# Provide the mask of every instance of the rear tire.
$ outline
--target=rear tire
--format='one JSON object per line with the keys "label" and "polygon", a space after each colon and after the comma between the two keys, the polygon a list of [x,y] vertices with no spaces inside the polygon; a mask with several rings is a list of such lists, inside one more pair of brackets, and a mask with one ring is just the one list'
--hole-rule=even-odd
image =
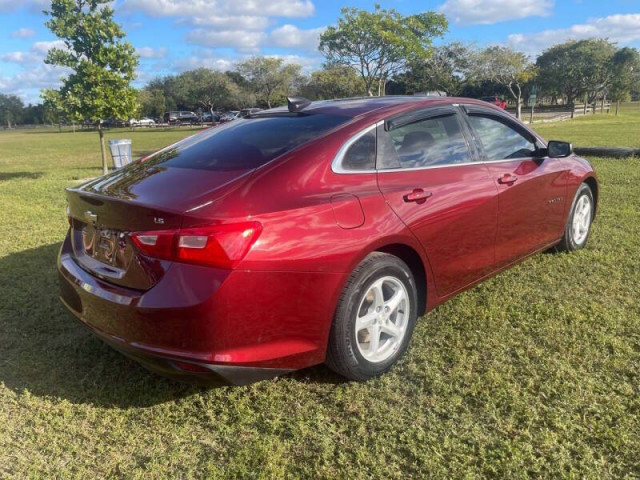
{"label": "rear tire", "polygon": [[374,252],[366,257],[352,272],[343,290],[338,303],[329,338],[326,362],[330,369],[351,380],[363,381],[385,373],[397,362],[407,348],[417,317],[417,291],[415,281],[409,268],[404,262],[395,256],[379,252]]}
{"label": "rear tire", "polygon": [[582,183],[577,191],[573,201],[563,237],[557,247],[557,251],[572,252],[581,249],[585,246],[591,230],[591,226],[595,210],[595,204],[593,194],[590,187],[586,183]]}

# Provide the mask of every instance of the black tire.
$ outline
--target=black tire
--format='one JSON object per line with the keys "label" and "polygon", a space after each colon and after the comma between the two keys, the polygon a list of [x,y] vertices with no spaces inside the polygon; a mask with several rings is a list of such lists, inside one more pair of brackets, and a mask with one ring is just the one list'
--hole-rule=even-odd
{"label": "black tire", "polygon": [[[364,381],[387,372],[400,358],[408,346],[417,318],[417,290],[414,278],[410,269],[404,262],[395,256],[379,252],[375,252],[368,255],[352,272],[342,292],[338,303],[329,338],[326,363],[332,370],[351,380]],[[375,282],[385,277],[390,277],[402,283],[408,296],[409,311],[406,317],[406,329],[401,340],[397,341],[389,358],[379,362],[371,362],[365,358],[358,347],[355,322],[364,297]]]}
{"label": "black tire", "polygon": [[[560,242],[556,247],[558,251],[565,252],[572,252],[581,249],[585,246],[591,231],[592,222],[594,217],[595,209],[595,204],[592,190],[586,183],[582,183],[578,189],[572,203],[570,211],[565,228],[564,234]],[[584,237],[576,239],[574,235],[573,223],[577,208],[576,208],[584,196],[590,203],[590,217],[588,221],[588,229]]]}

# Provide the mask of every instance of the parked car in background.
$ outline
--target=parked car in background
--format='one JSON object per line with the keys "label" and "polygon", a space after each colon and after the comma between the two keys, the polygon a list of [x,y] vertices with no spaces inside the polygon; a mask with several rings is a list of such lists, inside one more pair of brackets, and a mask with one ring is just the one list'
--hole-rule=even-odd
{"label": "parked car in background", "polygon": [[204,112],[202,115],[202,121],[205,122],[209,123],[214,122],[219,122],[220,120],[220,116],[219,112],[213,112],[213,116],[210,112]]}
{"label": "parked car in background", "polygon": [[260,108],[245,108],[240,111],[240,116],[244,118],[264,110]]}
{"label": "parked car in background", "polygon": [[[99,122],[101,126],[104,128],[112,128],[125,127],[127,122],[123,120],[119,119],[107,119]],[[97,124],[98,122],[96,122],[96,126]]]}
{"label": "parked car in background", "polygon": [[481,98],[480,100],[490,103],[504,110],[505,109],[507,108],[507,102],[502,99],[498,96],[496,95],[492,95],[494,96],[486,96]]}
{"label": "parked car in background", "polygon": [[156,123],[153,119],[146,117],[138,120],[136,119],[132,119],[129,121],[129,125],[132,126],[152,126]]}
{"label": "parked car in background", "polygon": [[173,125],[190,124],[199,123],[199,119],[197,114],[191,111],[174,111],[170,112],[166,112],[164,115],[164,122]]}
{"label": "parked car in background", "polygon": [[240,118],[240,111],[230,111],[221,115],[220,120],[220,122],[226,122]]}
{"label": "parked car in background", "polygon": [[570,143],[544,140],[538,134],[496,106],[475,99],[391,96],[317,102],[298,98],[289,100],[289,107],[268,110],[199,133],[106,176],[67,189],[69,229],[58,258],[62,302],[99,337],[150,369],[179,379],[242,384],[325,362],[348,379],[365,380],[388,371],[406,350],[418,317],[460,292],[534,254],[553,247],[570,252],[585,247],[596,211],[600,188],[591,164],[573,153]]}

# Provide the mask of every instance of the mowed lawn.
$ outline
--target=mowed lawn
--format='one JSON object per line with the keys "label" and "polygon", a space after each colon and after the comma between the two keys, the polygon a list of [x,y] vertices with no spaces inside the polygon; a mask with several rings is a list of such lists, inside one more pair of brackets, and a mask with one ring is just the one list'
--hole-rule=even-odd
{"label": "mowed lawn", "polygon": [[[621,104],[618,116],[614,115],[616,105],[612,105],[611,113],[607,113],[593,115],[579,116],[572,120],[567,120],[560,122],[536,122],[531,126],[548,140],[563,140],[571,142],[576,146],[584,147],[595,146],[640,147],[640,102]],[[526,113],[522,116],[527,119]]]}
{"label": "mowed lawn", "polygon": [[[600,210],[587,248],[575,254],[541,254],[451,300],[419,321],[408,353],[390,375],[362,384],[345,382],[322,366],[245,387],[202,388],[176,383],[151,374],[93,338],[58,302],[55,257],[66,230],[64,187],[100,174],[97,133],[0,132],[0,478],[192,477],[308,478],[533,477],[614,478],[640,476],[640,161],[592,159],[601,180]],[[638,125],[631,113],[626,121],[611,128],[606,117],[543,126],[544,135],[585,145],[610,144],[609,127],[617,134],[616,143],[638,144]],[[125,130],[108,135],[132,139],[138,155],[187,136],[188,131],[143,131],[132,133]],[[584,138],[581,123],[592,132]]]}

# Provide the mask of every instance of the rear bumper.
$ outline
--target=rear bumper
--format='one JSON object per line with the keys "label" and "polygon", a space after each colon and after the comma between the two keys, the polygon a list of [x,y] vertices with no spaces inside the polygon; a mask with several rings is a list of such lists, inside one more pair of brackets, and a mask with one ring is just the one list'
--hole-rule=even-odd
{"label": "rear bumper", "polygon": [[[77,317],[91,332],[111,347],[131,359],[139,363],[149,371],[176,380],[191,383],[212,386],[237,385],[245,385],[291,372],[294,369],[278,368],[243,367],[227,365],[211,364],[193,360],[187,361],[134,347],[124,341],[112,336],[104,334],[93,328],[79,317]],[[77,314],[74,310],[68,306],[61,296],[61,301],[72,313]],[[190,364],[192,370],[188,369]]]}
{"label": "rear bumper", "polygon": [[58,260],[61,300],[75,316],[105,342],[155,372],[178,379],[211,384],[245,384],[323,362],[335,304],[343,279],[343,274],[294,272],[227,271],[185,264],[173,264],[155,287],[143,292],[110,284],[83,270],[73,258],[68,236],[62,246]]}

